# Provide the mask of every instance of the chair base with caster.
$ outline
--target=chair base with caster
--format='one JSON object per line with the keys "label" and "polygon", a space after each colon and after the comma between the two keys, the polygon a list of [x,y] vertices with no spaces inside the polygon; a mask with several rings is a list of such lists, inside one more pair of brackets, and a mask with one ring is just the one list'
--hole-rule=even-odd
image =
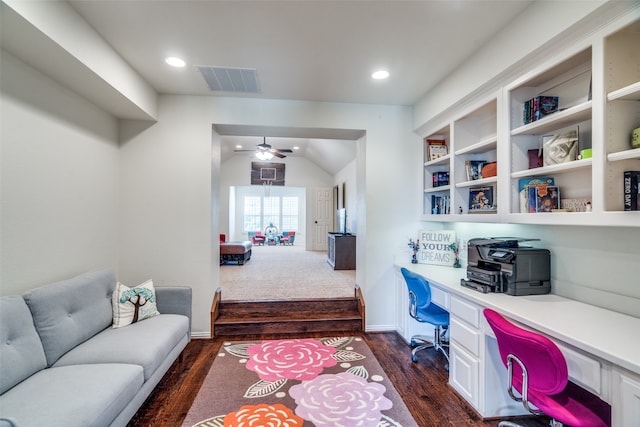
{"label": "chair base with caster", "polygon": [[410,345],[412,349],[412,361],[417,362],[418,360],[417,353],[422,350],[432,348],[437,352],[441,352],[445,356],[447,363],[444,370],[449,371],[449,358],[448,351],[449,345],[446,336],[448,327],[435,326],[433,339],[420,335],[413,336],[411,339]]}

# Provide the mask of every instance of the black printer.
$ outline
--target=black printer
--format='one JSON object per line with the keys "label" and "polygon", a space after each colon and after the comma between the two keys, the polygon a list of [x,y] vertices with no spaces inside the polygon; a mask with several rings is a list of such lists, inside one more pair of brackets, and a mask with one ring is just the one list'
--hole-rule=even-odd
{"label": "black printer", "polygon": [[521,246],[520,242],[529,241],[537,239],[503,238],[475,238],[468,241],[468,256],[467,279],[461,279],[461,285],[486,293],[492,292],[518,296],[545,294],[550,293],[550,250]]}

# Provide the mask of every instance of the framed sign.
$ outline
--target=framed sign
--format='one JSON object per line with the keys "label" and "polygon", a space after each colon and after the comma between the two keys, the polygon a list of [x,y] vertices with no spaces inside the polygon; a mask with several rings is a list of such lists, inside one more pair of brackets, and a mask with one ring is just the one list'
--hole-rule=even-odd
{"label": "framed sign", "polygon": [[456,256],[451,246],[452,244],[456,243],[456,232],[451,230],[420,230],[418,234],[419,245],[419,249],[416,256],[417,256],[418,263],[451,266],[453,266],[456,260]]}

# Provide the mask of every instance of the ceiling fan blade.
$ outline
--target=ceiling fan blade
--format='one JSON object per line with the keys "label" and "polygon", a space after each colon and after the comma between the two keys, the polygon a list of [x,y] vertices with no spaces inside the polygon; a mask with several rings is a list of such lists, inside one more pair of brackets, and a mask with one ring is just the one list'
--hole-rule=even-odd
{"label": "ceiling fan blade", "polygon": [[279,152],[274,150],[275,151],[271,151],[272,154],[277,157],[281,158],[285,158],[286,156],[280,153]]}
{"label": "ceiling fan blade", "polygon": [[234,152],[254,152],[257,151],[253,149],[251,150],[247,150],[235,149]]}
{"label": "ceiling fan blade", "polygon": [[293,150],[289,149],[279,149],[278,148],[274,149],[274,150],[285,153],[293,153]]}

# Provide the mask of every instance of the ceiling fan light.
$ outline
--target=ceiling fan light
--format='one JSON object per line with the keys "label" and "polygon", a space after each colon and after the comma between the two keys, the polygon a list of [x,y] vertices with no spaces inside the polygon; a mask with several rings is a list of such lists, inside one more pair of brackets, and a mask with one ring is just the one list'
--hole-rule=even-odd
{"label": "ceiling fan light", "polygon": [[273,154],[271,152],[265,151],[259,151],[255,154],[258,159],[263,160],[270,160],[273,158]]}

